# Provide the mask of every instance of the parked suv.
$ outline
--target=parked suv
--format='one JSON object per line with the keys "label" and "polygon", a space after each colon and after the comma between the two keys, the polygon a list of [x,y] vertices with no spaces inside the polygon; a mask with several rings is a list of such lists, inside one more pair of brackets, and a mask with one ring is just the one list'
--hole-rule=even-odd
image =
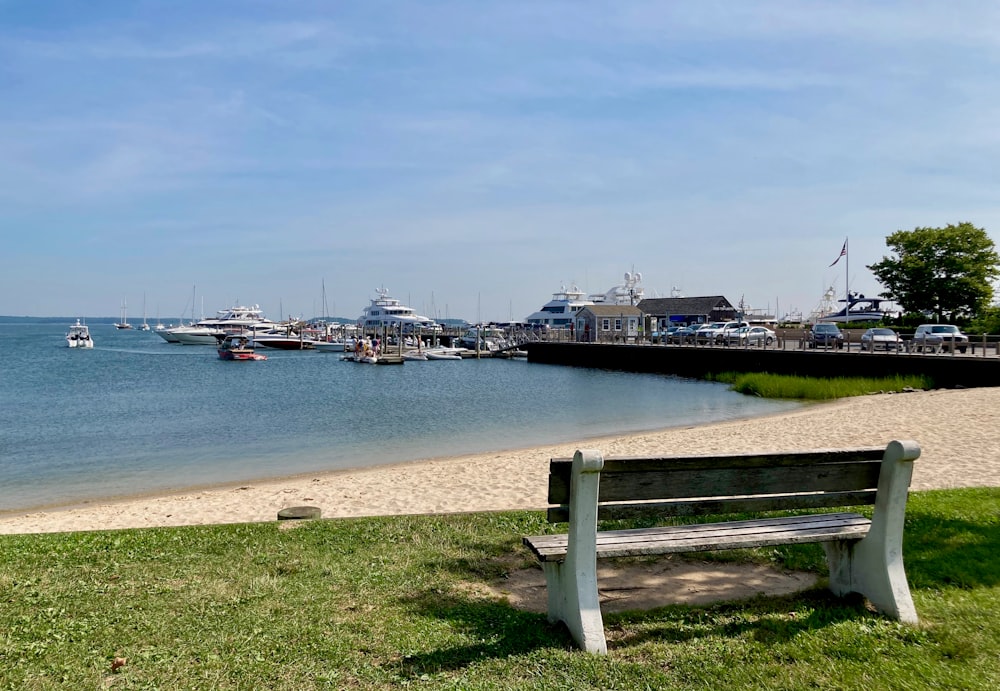
{"label": "parked suv", "polygon": [[714,339],[716,343],[726,343],[729,339],[730,334],[735,335],[738,330],[743,327],[749,327],[748,322],[742,321],[733,321],[725,323],[720,329],[717,329],[714,333]]}
{"label": "parked suv", "polygon": [[806,334],[806,342],[809,348],[826,347],[834,347],[841,350],[844,346],[844,337],[838,326],[832,323],[816,323]]}
{"label": "parked suv", "polygon": [[701,325],[694,334],[694,341],[697,343],[714,343],[716,335],[728,322],[713,322],[711,323]]}
{"label": "parked suv", "polygon": [[930,350],[934,353],[938,350],[948,351],[953,347],[964,354],[968,347],[969,341],[967,336],[961,332],[957,326],[946,324],[922,324],[917,327],[913,337],[913,347],[920,350]]}

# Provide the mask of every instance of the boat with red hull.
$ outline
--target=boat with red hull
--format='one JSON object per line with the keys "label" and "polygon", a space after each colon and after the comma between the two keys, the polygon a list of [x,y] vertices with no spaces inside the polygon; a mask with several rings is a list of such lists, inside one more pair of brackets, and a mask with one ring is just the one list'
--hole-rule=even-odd
{"label": "boat with red hull", "polygon": [[220,359],[225,360],[239,361],[258,360],[266,360],[267,356],[256,353],[248,338],[245,335],[237,334],[227,336],[221,341],[217,350]]}

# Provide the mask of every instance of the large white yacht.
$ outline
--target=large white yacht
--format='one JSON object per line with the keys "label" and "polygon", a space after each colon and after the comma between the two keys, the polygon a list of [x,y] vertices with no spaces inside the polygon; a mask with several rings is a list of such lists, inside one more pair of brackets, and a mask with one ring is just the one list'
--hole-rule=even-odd
{"label": "large white yacht", "polygon": [[574,285],[567,289],[564,285],[552,295],[552,299],[547,302],[537,311],[527,316],[525,320],[528,324],[544,326],[551,328],[569,328],[575,314],[585,306],[595,304],[593,300],[585,297],[584,292]]}
{"label": "large white yacht", "polygon": [[417,314],[413,309],[402,304],[398,299],[390,297],[387,290],[383,287],[376,290],[376,297],[370,301],[370,305],[366,306],[358,322],[359,326],[366,332],[378,331],[384,328],[395,328],[400,324],[404,332],[412,332],[418,328],[427,332],[440,331],[441,327],[431,318]]}
{"label": "large white yacht", "polygon": [[635,272],[625,272],[624,277],[624,282],[611,288],[603,294],[592,294],[587,298],[597,304],[624,305],[636,305],[644,296],[644,291],[640,284],[642,279],[641,273]]}
{"label": "large white yacht", "polygon": [[641,280],[641,274],[625,272],[623,284],[613,287],[604,293],[592,294],[588,296],[575,285],[568,289],[563,285],[559,292],[554,293],[551,300],[543,305],[541,309],[529,315],[525,320],[529,324],[544,326],[551,328],[569,328],[576,313],[585,306],[597,304],[634,305],[643,298],[643,289],[638,285]]}
{"label": "large white yacht", "polygon": [[187,344],[217,345],[221,337],[231,333],[264,329],[269,330],[278,325],[267,319],[258,304],[250,306],[236,306],[218,311],[215,317],[203,319],[193,324],[155,331],[166,341]]}

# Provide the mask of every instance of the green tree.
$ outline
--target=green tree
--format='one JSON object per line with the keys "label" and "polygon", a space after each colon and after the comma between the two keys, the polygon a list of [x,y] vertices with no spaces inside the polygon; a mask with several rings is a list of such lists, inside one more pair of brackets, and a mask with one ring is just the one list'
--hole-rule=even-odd
{"label": "green tree", "polygon": [[886,289],[880,296],[896,301],[905,312],[932,312],[940,318],[953,321],[957,318],[976,316],[990,304],[993,296],[993,283],[1000,274],[1000,260],[993,242],[985,230],[965,222],[941,228],[916,228],[911,231],[897,231],[886,237],[886,244],[895,254],[867,267]]}
{"label": "green tree", "polygon": [[1000,333],[1000,307],[996,306],[990,306],[979,313],[977,317],[968,324],[965,330],[967,333],[982,334],[991,334]]}

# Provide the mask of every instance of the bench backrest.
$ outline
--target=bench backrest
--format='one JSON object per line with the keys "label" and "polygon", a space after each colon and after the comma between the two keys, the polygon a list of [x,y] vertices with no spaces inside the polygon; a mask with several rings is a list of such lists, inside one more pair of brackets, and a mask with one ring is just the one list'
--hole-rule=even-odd
{"label": "bench backrest", "polygon": [[[637,518],[647,516],[693,516],[710,514],[817,508],[874,504],[885,447],[861,447],[848,449],[707,456],[616,458],[604,458],[599,480],[598,520]],[[570,521],[569,510],[573,459],[559,458],[550,461],[548,502],[556,505],[548,509],[549,522]]]}

